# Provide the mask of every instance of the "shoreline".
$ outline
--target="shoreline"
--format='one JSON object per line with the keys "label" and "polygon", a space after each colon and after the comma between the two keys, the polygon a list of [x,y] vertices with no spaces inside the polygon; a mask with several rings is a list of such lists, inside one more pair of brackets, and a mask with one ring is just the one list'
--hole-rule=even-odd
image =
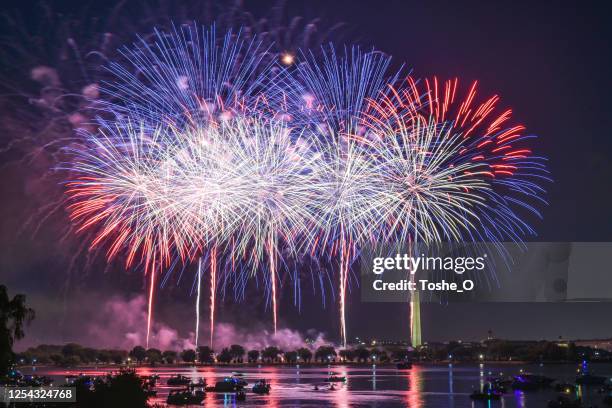
{"label": "shoreline", "polygon": [[[23,368],[47,369],[50,368],[69,371],[81,369],[124,369],[128,368],[132,369],[145,368],[183,368],[187,367],[200,368],[206,368],[210,367],[217,368],[256,368],[279,367],[284,368],[288,367],[313,368],[343,366],[370,368],[374,365],[381,368],[396,368],[396,363],[391,362],[378,364],[346,362],[334,362],[330,363],[259,363],[203,364],[156,364],[152,365],[148,364],[86,364],[67,367],[49,364],[39,365],[24,364],[14,366],[18,369]],[[506,361],[485,360],[481,361],[413,361],[412,364],[416,366],[446,366],[450,364],[454,366],[477,366],[481,364],[488,364],[514,366],[523,365],[560,365],[577,364],[580,362],[572,361],[547,361],[543,362],[523,361]],[[609,361],[590,361],[589,364],[603,364],[610,363]]]}

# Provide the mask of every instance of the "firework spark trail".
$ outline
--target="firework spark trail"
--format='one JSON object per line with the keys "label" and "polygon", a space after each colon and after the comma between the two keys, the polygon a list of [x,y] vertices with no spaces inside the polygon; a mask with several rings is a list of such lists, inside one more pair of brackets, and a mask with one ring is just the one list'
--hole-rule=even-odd
{"label": "firework spark trail", "polygon": [[270,282],[271,286],[271,296],[273,319],[273,326],[274,334],[277,335],[277,301],[276,278],[276,256],[275,249],[276,241],[273,230],[270,231],[268,246]]}
{"label": "firework spark trail", "polygon": [[229,30],[223,35],[218,35],[215,27],[201,27],[195,23],[174,27],[169,31],[156,30],[153,44],[143,39],[129,47],[122,48],[121,53],[126,60],[122,63],[112,61],[107,69],[116,79],[101,86],[101,92],[110,97],[102,105],[102,109],[127,117],[136,116],[155,128],[161,121],[172,121],[176,126],[201,125],[230,117],[248,107],[254,107],[262,97],[259,90],[275,77],[272,71],[274,59],[270,59],[268,51],[258,39]]}
{"label": "firework spark trail", "polygon": [[287,89],[290,95],[290,110],[296,112],[293,116],[297,122],[313,128],[316,135],[326,146],[326,175],[327,187],[316,205],[321,222],[317,224],[318,232],[311,241],[311,245],[327,256],[339,256],[338,286],[341,342],[346,345],[346,300],[350,268],[353,258],[350,246],[362,244],[369,239],[379,223],[376,207],[377,190],[383,186],[376,184],[377,177],[373,170],[371,153],[358,144],[354,136],[362,132],[360,113],[365,110],[368,100],[384,93],[390,58],[378,52],[364,52],[355,47],[340,54],[332,46],[323,48],[319,59],[311,52],[303,52],[296,66],[296,73],[288,79]]}
{"label": "firework spark trail", "polygon": [[[177,260],[185,265],[199,257],[198,277],[197,324],[199,330],[200,265],[205,248],[209,248],[211,276],[210,335],[213,344],[217,282],[217,247],[232,261],[221,265],[243,283],[263,269],[276,333],[279,267],[285,265],[284,257],[299,259],[305,256],[322,254],[339,267],[338,280],[341,343],[346,346],[346,301],[352,264],[363,246],[376,240],[423,243],[482,238],[518,237],[532,230],[513,209],[517,205],[537,213],[522,197],[540,198],[543,191],[536,181],[545,173],[541,158],[531,157],[529,149],[513,147],[526,139],[520,126],[500,129],[509,116],[508,110],[491,122],[483,134],[482,127],[497,101],[496,97],[474,108],[475,86],[453,114],[457,82],[448,82],[440,94],[437,80],[425,82],[428,92],[420,93],[410,77],[402,89],[394,86],[397,76],[387,76],[390,58],[376,52],[363,53],[356,47],[338,56],[333,48],[322,52],[322,61],[305,52],[287,76],[267,99],[266,109],[288,111],[290,115],[267,115],[248,105],[263,100],[254,92],[271,78],[257,75],[268,68],[257,59],[247,59],[246,67],[234,67],[244,49],[223,41],[219,50],[211,32],[188,27],[157,37],[156,50],[140,45],[125,54],[134,66],[144,65],[146,82],[115,64],[111,70],[127,79],[109,90],[128,107],[105,106],[129,117],[115,124],[101,123],[101,131],[88,139],[88,147],[75,152],[76,160],[72,167],[79,176],[68,184],[71,219],[94,236],[91,247],[107,245],[109,260],[124,250],[127,266],[143,264],[150,269],[148,339],[151,326],[155,274]],[[154,95],[165,95],[149,111],[146,102]],[[220,84],[217,80],[235,77],[233,82]],[[236,69],[228,78],[224,69]],[[258,84],[244,92],[238,88]],[[211,63],[219,56],[221,64]]]}
{"label": "firework spark trail", "polygon": [[214,343],[215,314],[216,299],[217,281],[217,247],[214,245],[210,253],[210,323],[210,348],[213,349]]}
{"label": "firework spark trail", "polygon": [[153,304],[155,281],[155,256],[153,256],[153,260],[151,264],[150,275],[150,285],[148,303],[147,323],[146,342],[146,348],[149,349],[149,344],[151,329],[152,320],[153,312]]}
{"label": "firework spark trail", "polygon": [[198,258],[197,279],[197,284],[196,307],[196,316],[195,339],[195,347],[197,351],[198,345],[199,336],[200,316],[200,306],[201,284],[201,270],[202,258]]}

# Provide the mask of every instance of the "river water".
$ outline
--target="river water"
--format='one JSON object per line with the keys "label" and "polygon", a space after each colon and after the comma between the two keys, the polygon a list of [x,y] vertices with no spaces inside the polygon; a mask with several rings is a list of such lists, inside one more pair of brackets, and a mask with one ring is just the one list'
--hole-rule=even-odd
{"label": "river water", "polygon": [[[560,394],[551,389],[531,392],[509,391],[500,401],[484,402],[472,401],[468,395],[486,381],[487,376],[503,374],[504,376],[518,374],[520,370],[552,377],[564,382],[574,382],[577,366],[568,364],[540,365],[506,365],[486,364],[422,365],[416,364],[409,370],[398,370],[390,366],[335,366],[329,367],[311,366],[307,367],[289,366],[183,367],[140,367],[136,370],[142,375],[156,374],[161,377],[157,387],[158,395],[152,402],[164,403],[168,392],[173,388],[166,385],[167,379],[174,375],[181,374],[196,380],[203,377],[209,386],[236,371],[243,373],[246,380],[251,384],[258,379],[267,379],[272,387],[270,395],[260,396],[248,392],[246,401],[236,403],[234,394],[208,393],[202,405],[211,406],[319,407],[383,407],[442,408],[446,407],[467,408],[471,407],[542,408],[547,406],[547,402]],[[21,369],[24,373],[53,376],[57,384],[65,382],[65,376],[70,374],[101,375],[118,368],[80,368],[72,370],[41,367],[34,369]],[[581,396],[586,407],[602,405],[603,395],[598,393],[598,387],[580,387],[571,397]],[[592,364],[591,373],[612,377],[612,364]],[[336,383],[336,390],[329,390],[326,380],[331,372],[347,378],[346,383]],[[313,390],[318,383],[319,390]]]}

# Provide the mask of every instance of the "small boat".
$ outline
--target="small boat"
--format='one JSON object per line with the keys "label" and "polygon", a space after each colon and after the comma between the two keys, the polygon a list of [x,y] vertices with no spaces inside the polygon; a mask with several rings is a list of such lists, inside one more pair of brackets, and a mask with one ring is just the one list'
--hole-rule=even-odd
{"label": "small boat", "polygon": [[269,394],[271,386],[270,385],[266,380],[258,380],[254,385],[252,389],[253,392],[257,394]]}
{"label": "small boat", "polygon": [[492,392],[500,394],[504,394],[507,390],[505,386],[498,383],[486,383],[483,388],[483,392]]}
{"label": "small boat", "polygon": [[178,405],[196,405],[201,403],[205,397],[205,393],[201,391],[197,391],[193,393],[187,389],[182,390],[171,390],[166,400],[167,404]]}
{"label": "small boat", "polygon": [[486,401],[493,400],[498,400],[500,399],[502,394],[500,392],[492,390],[488,390],[486,391],[481,392],[479,391],[475,391],[470,394],[470,398],[474,400],[482,400]]}
{"label": "small boat", "polygon": [[248,386],[248,382],[242,378],[238,377],[231,377],[231,380],[235,382],[236,386],[240,388]]}
{"label": "small boat", "polygon": [[223,381],[217,381],[214,387],[205,387],[206,391],[218,392],[222,392],[226,393],[231,392],[236,392],[242,390],[243,386],[238,384],[240,383],[235,379],[230,377],[226,377]]}
{"label": "small boat", "polygon": [[548,408],[581,408],[582,404],[580,399],[572,400],[564,396],[559,396],[556,400],[552,400],[548,402]]}
{"label": "small boat", "polygon": [[548,377],[539,375],[531,374],[521,374],[514,377],[514,381],[512,383],[512,388],[516,390],[528,391],[541,389],[549,387],[555,379]]}
{"label": "small boat", "polygon": [[576,378],[576,384],[583,385],[603,385],[606,381],[606,377],[599,376],[588,374],[582,374]]}
{"label": "small boat", "polygon": [[575,392],[576,388],[577,387],[573,384],[569,383],[556,383],[554,387],[556,391],[566,393],[570,393]]}
{"label": "small boat", "polygon": [[346,377],[342,376],[338,376],[334,374],[330,374],[330,375],[327,380],[327,382],[346,382]]}
{"label": "small boat", "polygon": [[188,377],[181,375],[176,375],[178,376],[173,376],[168,379],[166,384],[172,386],[177,385],[187,385],[191,383],[191,381]]}
{"label": "small boat", "polygon": [[513,383],[513,378],[511,377],[504,377],[500,375],[501,376],[491,376],[486,378],[487,381],[493,384],[503,386],[509,386]]}
{"label": "small boat", "polygon": [[188,386],[190,388],[206,388],[206,382],[203,378],[199,378],[197,382],[190,382]]}

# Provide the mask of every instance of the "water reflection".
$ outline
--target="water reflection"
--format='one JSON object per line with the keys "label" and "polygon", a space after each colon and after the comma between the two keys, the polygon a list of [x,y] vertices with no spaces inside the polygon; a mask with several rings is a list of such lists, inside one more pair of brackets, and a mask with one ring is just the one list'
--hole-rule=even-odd
{"label": "water reflection", "polygon": [[[152,402],[163,403],[172,388],[165,383],[174,375],[184,375],[196,382],[201,378],[209,385],[213,385],[235,371],[241,371],[248,382],[247,401],[240,402],[239,406],[256,407],[277,407],[314,406],[318,408],[337,407],[363,407],[374,406],[378,408],[408,407],[413,408],[477,408],[487,406],[494,408],[541,408],[557,395],[553,389],[535,392],[509,391],[501,400],[490,403],[479,402],[473,403],[469,397],[470,392],[483,384],[491,373],[518,374],[519,367],[501,364],[472,365],[458,363],[451,365],[415,365],[409,370],[398,370],[392,366],[278,366],[264,367],[252,366],[230,367],[172,367],[162,366],[137,368],[139,374],[149,376],[155,374],[160,376],[157,389],[158,395]],[[81,373],[92,376],[103,375],[111,371],[117,371],[118,367],[104,368],[94,367],[69,370],[54,368],[38,367],[35,374],[52,376],[58,385],[64,383],[66,375],[77,375]],[[573,365],[556,365],[552,367],[525,366],[525,372],[539,372],[566,382],[574,382],[575,373]],[[204,406],[234,406],[236,402],[234,394],[206,392]],[[579,387],[577,391],[587,406],[601,406],[602,398],[594,389]],[[256,395],[249,391],[256,380],[267,379],[271,385],[271,393],[267,395]],[[336,382],[334,390],[330,390],[327,381],[330,374],[346,378],[346,383]],[[612,373],[612,365],[600,364],[597,371],[608,375]],[[24,368],[24,374],[33,373]],[[319,385],[319,390],[314,389],[315,385]]]}
{"label": "water reflection", "polygon": [[413,365],[411,369],[407,370],[402,370],[407,377],[408,381],[408,389],[406,393],[406,401],[407,406],[417,408],[421,408],[422,404],[422,401],[420,397],[420,393],[422,392],[422,368],[417,365]]}

